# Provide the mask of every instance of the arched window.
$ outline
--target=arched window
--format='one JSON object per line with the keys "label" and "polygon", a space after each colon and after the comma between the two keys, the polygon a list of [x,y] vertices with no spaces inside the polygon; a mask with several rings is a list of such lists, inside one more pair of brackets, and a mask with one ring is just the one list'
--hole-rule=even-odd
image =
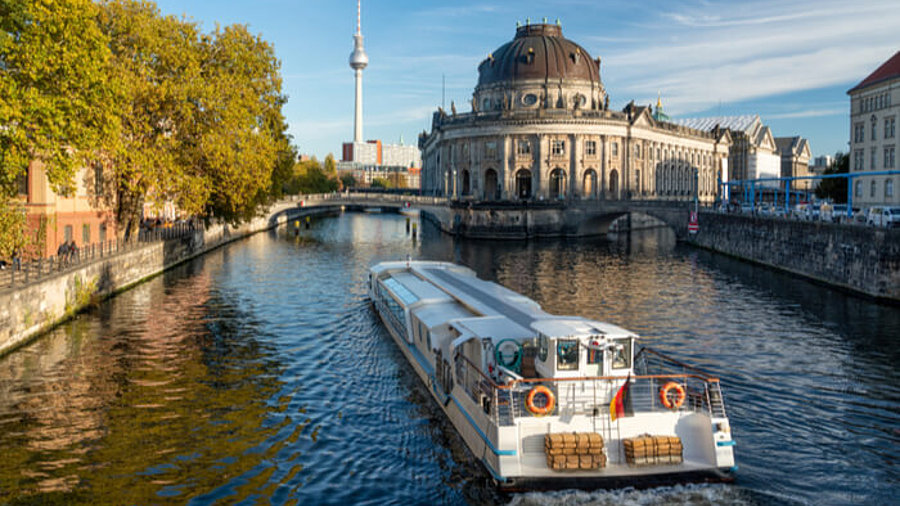
{"label": "arched window", "polygon": [[550,174],[550,199],[564,199],[566,196],[566,172],[559,168],[553,169]]}
{"label": "arched window", "polygon": [[494,169],[490,168],[485,171],[485,175],[484,177],[485,181],[484,200],[500,200],[500,189],[498,183],[498,178],[497,173]]}
{"label": "arched window", "polygon": [[469,195],[471,192],[471,187],[470,174],[468,170],[463,170],[462,177],[462,195]]}
{"label": "arched window", "polygon": [[516,196],[520,199],[529,199],[532,195],[532,175],[530,170],[522,169],[516,173]]}
{"label": "arched window", "polygon": [[591,199],[595,199],[597,196],[597,175],[596,171],[592,169],[588,169],[584,174],[583,181],[583,194],[585,198]]}

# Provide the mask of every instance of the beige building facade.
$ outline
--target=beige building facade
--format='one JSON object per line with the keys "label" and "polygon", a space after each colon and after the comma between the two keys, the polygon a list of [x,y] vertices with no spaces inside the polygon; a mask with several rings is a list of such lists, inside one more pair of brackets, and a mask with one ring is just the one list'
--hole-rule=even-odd
{"label": "beige building facade", "polygon": [[[856,86],[849,91],[851,111],[850,118],[850,174],[897,170],[897,150],[900,145],[897,124],[900,120],[900,50]],[[853,178],[853,206],[867,207],[874,205],[900,205],[900,176],[896,175],[873,175]]]}
{"label": "beige building facade", "polygon": [[705,132],[654,119],[651,107],[628,104],[622,111],[609,110],[607,93],[600,77],[600,59],[593,59],[583,48],[563,37],[559,25],[540,24],[519,27],[513,40],[494,51],[479,65],[479,81],[472,98],[470,112],[458,114],[454,103],[449,112],[439,109],[433,116],[432,131],[420,134],[419,146],[422,151],[422,194],[465,200],[515,200],[630,199],[689,200],[695,197],[710,205],[717,198],[717,179],[727,172],[727,157],[731,141],[728,131]]}

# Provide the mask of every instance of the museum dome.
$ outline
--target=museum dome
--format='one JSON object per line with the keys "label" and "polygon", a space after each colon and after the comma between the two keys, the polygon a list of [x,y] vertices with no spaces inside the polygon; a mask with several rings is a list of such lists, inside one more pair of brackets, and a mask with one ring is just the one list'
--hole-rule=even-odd
{"label": "museum dome", "polygon": [[478,67],[479,75],[478,88],[490,87],[499,83],[532,80],[544,80],[548,82],[558,82],[576,80],[600,83],[599,61],[592,59],[588,52],[577,44],[563,37],[561,27],[553,24],[530,24],[518,27],[514,39],[495,50]]}

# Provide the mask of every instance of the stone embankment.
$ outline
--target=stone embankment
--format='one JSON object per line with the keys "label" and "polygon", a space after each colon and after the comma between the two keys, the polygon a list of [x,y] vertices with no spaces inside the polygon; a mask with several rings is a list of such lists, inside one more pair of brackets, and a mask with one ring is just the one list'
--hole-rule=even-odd
{"label": "stone embankment", "polygon": [[886,229],[821,222],[810,222],[705,212],[701,212],[699,218],[699,234],[687,239],[690,244],[745,260],[794,273],[808,278],[893,303],[900,303],[900,229]]}
{"label": "stone embankment", "polygon": [[266,217],[261,217],[237,227],[217,225],[172,239],[142,244],[90,262],[83,262],[55,274],[10,288],[0,289],[0,356],[64,321],[89,305],[130,287],[177,265],[230,242],[278,226],[303,215],[318,214],[331,211],[329,207],[299,208],[295,202],[287,202],[272,208]]}

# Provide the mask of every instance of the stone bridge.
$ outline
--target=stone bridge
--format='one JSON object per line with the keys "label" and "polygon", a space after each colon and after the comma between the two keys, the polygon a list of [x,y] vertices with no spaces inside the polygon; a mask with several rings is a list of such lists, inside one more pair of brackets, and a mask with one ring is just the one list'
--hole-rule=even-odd
{"label": "stone bridge", "polygon": [[271,220],[287,220],[302,214],[332,212],[342,208],[361,210],[368,208],[401,209],[407,206],[421,210],[423,218],[434,222],[445,232],[470,238],[521,239],[536,237],[579,237],[605,234],[614,220],[630,213],[640,213],[654,217],[672,228],[679,239],[686,238],[688,218],[692,203],[685,201],[608,200],[504,202],[451,201],[445,198],[367,193],[337,193],[299,196],[294,200],[282,202],[271,210]]}

